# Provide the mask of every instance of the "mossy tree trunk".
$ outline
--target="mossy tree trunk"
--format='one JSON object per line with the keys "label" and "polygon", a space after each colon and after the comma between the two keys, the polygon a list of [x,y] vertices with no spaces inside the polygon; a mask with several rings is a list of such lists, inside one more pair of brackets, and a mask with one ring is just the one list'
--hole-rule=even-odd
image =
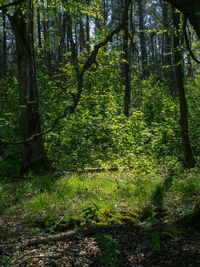
{"label": "mossy tree trunk", "polygon": [[176,223],[184,227],[188,227],[196,229],[196,230],[200,230],[200,200],[196,202],[196,204],[192,210],[187,214],[176,221]]}

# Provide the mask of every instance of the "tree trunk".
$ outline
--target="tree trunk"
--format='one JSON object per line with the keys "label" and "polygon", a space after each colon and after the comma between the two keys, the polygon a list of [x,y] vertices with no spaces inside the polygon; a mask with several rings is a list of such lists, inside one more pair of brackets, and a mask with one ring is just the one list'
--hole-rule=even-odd
{"label": "tree trunk", "polygon": [[155,42],[156,34],[152,32],[151,34],[150,32],[150,41],[151,55],[150,59],[151,59],[150,65],[151,65],[152,70],[155,70],[157,66],[156,56],[155,55],[155,49],[156,51],[155,46],[156,40]]}
{"label": "tree trunk", "polygon": [[200,2],[199,0],[165,0],[168,2],[178,9],[188,18],[190,22],[193,26],[197,34],[199,39],[200,39]]}
{"label": "tree trunk", "polygon": [[37,11],[37,28],[38,42],[38,46],[40,50],[42,49],[42,45],[41,34],[41,26],[40,13],[40,9],[38,6]]}
{"label": "tree trunk", "polygon": [[81,13],[80,18],[80,36],[79,34],[80,38],[79,42],[80,44],[80,54],[84,51],[85,47],[85,36],[84,32],[83,17]]}
{"label": "tree trunk", "polygon": [[3,77],[6,78],[7,74],[7,41],[6,26],[6,17],[3,13],[3,58],[2,63],[3,67],[2,65],[3,69]]}
{"label": "tree trunk", "polygon": [[63,55],[65,51],[64,52],[65,44],[66,29],[67,25],[67,15],[65,11],[63,11],[61,31],[60,39],[60,43],[58,53],[58,62],[60,63],[63,59]]}
{"label": "tree trunk", "polygon": [[47,68],[49,75],[51,72],[51,60],[50,47],[49,30],[49,15],[48,4],[47,7],[47,13],[44,6],[43,9],[43,18],[44,16],[43,23],[44,39],[44,52],[45,64]]}
{"label": "tree trunk", "polygon": [[[130,59],[128,41],[128,37],[129,33],[128,26],[128,9],[125,18],[123,32],[123,59],[126,61],[124,61],[122,66],[123,82],[125,87],[124,98],[124,115],[128,117],[129,117],[130,111],[131,93],[131,86],[130,67]],[[122,8],[124,8],[123,1],[122,2]]]}
{"label": "tree trunk", "polygon": [[141,57],[142,71],[142,78],[148,76],[147,65],[147,56],[146,45],[146,41],[144,31],[144,13],[143,4],[143,0],[137,0],[138,7],[139,23],[139,28],[140,34],[139,32],[140,40]]}
{"label": "tree trunk", "polygon": [[[33,44],[34,46],[33,37],[33,5],[32,0],[25,1],[22,2],[23,8],[21,5],[16,7],[13,15],[9,17],[16,42],[17,65],[18,69],[18,78],[20,99],[21,117],[21,128],[22,138],[25,140],[31,137],[35,134],[41,132],[41,128],[40,119],[38,111],[38,94],[36,82],[36,77]],[[41,135],[31,141],[24,143],[23,150],[23,160],[22,164],[21,173],[26,172],[29,170],[37,171],[41,171],[49,169],[50,165],[48,161],[45,153],[43,141]]]}
{"label": "tree trunk", "polygon": [[192,210],[190,212],[176,220],[176,223],[182,226],[183,227],[187,227],[192,228],[196,230],[200,231],[200,200],[199,198],[196,202],[196,204]]}
{"label": "tree trunk", "polygon": [[[89,53],[90,51],[90,19],[88,14],[86,14],[86,48]],[[86,3],[89,7],[90,1],[90,0],[86,0]]]}
{"label": "tree trunk", "polygon": [[188,119],[187,104],[185,95],[184,84],[184,79],[183,81],[184,74],[182,66],[183,59],[182,56],[182,52],[180,49],[180,36],[179,32],[180,26],[180,13],[176,13],[173,7],[173,21],[174,25],[173,44],[174,48],[175,70],[175,74],[178,93],[180,105],[180,124],[181,128],[182,140],[184,148],[184,166],[187,168],[192,168],[195,166],[196,162],[192,149],[190,142],[188,130]]}
{"label": "tree trunk", "polygon": [[170,5],[166,2],[162,0],[161,0],[162,14],[162,21],[164,33],[163,34],[163,45],[162,43],[163,49],[163,59],[162,66],[164,67],[163,70],[163,76],[168,82],[170,90],[171,95],[175,97],[176,93],[174,89],[175,87],[175,78],[172,66],[172,53],[171,55],[172,47],[172,38],[170,34],[169,35],[170,29],[170,19],[172,15],[170,12]]}

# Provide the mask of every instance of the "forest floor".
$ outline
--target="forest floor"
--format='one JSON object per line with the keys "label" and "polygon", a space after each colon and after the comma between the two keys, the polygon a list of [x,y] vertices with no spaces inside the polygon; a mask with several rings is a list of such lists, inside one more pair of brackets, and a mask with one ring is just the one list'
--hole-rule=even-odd
{"label": "forest floor", "polygon": [[[93,201],[101,195],[101,200],[105,194],[109,198],[106,204],[106,197],[101,205],[106,206],[111,200],[115,201],[114,197],[123,196],[123,205],[125,197],[131,197],[138,192],[136,187],[131,187],[133,182],[131,174],[116,173],[112,174],[108,174],[109,178],[104,174],[97,176],[87,176],[87,178],[80,176],[73,176],[61,178],[61,180],[56,180],[52,188],[52,180],[47,184],[48,180],[44,179],[41,183],[41,177],[37,180],[29,180],[28,190],[26,180],[15,184],[8,182],[2,183],[1,194],[2,210],[0,220],[0,266],[30,266],[34,267],[41,266],[92,266],[97,267],[110,266],[114,267],[129,266],[162,266],[193,267],[200,266],[200,232],[190,229],[184,229],[172,223],[170,210],[166,213],[161,210],[160,215],[154,211],[144,218],[144,212],[140,216],[140,220],[135,220],[134,213],[130,213],[130,203],[127,207],[128,211],[121,210],[121,213],[109,213],[103,209],[95,210],[90,207],[86,209],[87,220],[81,225],[74,223],[71,228],[67,229],[56,227],[53,232],[49,231],[51,220],[42,227],[43,217],[39,222],[34,218],[34,224],[30,225],[32,216],[37,216],[33,214],[32,206],[34,201],[34,209],[38,208],[44,193],[47,201],[42,204],[52,206],[50,196],[57,190],[57,195],[61,195],[60,189],[65,190],[65,196],[69,187],[71,193],[74,189],[74,194],[64,200],[63,205],[67,206],[67,201],[71,199],[70,206],[75,201],[76,207],[78,206],[91,195],[89,185],[93,186],[94,197]],[[180,198],[176,198],[172,190],[172,199],[164,207],[164,211],[174,200],[174,206],[181,207],[178,211],[181,212],[186,208],[181,205]],[[163,181],[163,186],[167,201],[170,199],[170,192]],[[152,190],[159,192],[159,202],[164,193],[160,194],[161,184]],[[197,191],[190,200],[194,203],[200,197]],[[85,193],[79,190],[81,187],[81,180],[87,189]],[[115,191],[115,195],[104,191],[107,189]],[[104,219],[115,215],[115,218],[110,218],[107,223]],[[78,191],[81,195],[80,202],[77,198]],[[138,182],[144,183],[139,174]],[[108,181],[112,181],[112,187],[109,188]],[[182,180],[181,185],[185,182],[189,183],[188,180]],[[89,220],[94,214],[96,219]],[[125,215],[119,220],[119,214]],[[125,191],[124,178],[127,182]],[[9,212],[15,213],[14,217],[9,214]],[[53,208],[56,215],[56,204]],[[153,181],[150,175],[149,182]],[[49,190],[44,192],[44,187]],[[35,193],[36,186],[39,190]],[[98,222],[99,217],[103,220]],[[3,210],[3,203],[6,208]],[[76,220],[73,218],[70,223]],[[23,206],[29,202],[28,206]],[[147,208],[143,206],[143,211]],[[54,226],[59,226],[57,222]],[[141,192],[141,183],[139,189]],[[100,190],[101,186],[104,190]],[[36,202],[40,198],[40,202]],[[144,187],[149,187],[149,184]],[[100,206],[100,203],[95,202]],[[81,220],[85,217],[80,217]],[[44,206],[43,209],[48,207]]]}
{"label": "forest floor", "polygon": [[90,228],[81,228],[68,232],[69,236],[58,235],[50,236],[48,244],[42,244],[43,239],[48,241],[48,234],[40,233],[38,236],[34,235],[34,241],[37,240],[39,244],[30,243],[33,237],[26,230],[23,225],[18,224],[10,226],[8,222],[4,219],[3,223],[7,225],[5,240],[1,240],[1,258],[2,266],[87,266],[114,266],[170,266],[194,266],[200,266],[200,233],[187,230],[187,234],[179,234],[174,236],[164,232],[163,228],[157,225],[151,226],[147,223],[108,226],[107,228],[104,226],[94,227],[93,231],[88,231]]}

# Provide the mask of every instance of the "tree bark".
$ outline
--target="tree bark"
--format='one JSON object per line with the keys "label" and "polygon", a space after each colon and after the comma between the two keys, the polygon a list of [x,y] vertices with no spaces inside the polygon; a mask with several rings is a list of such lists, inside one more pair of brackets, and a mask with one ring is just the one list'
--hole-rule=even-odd
{"label": "tree bark", "polygon": [[79,39],[80,47],[80,54],[84,51],[85,47],[85,39],[84,28],[83,21],[83,17],[84,16],[80,15],[80,41]]}
{"label": "tree bark", "polygon": [[7,74],[7,39],[6,24],[6,17],[4,13],[3,16],[3,58],[2,63],[3,67],[2,65],[3,69],[3,77],[6,78]]}
{"label": "tree bark", "polygon": [[[32,0],[22,1],[22,5],[16,6],[13,15],[9,15],[9,20],[10,20],[12,29],[15,36],[16,46],[17,61],[18,73],[18,78],[20,99],[21,119],[21,130],[22,138],[25,140],[38,133],[41,132],[41,126],[40,119],[38,111],[38,93],[36,81],[36,76],[33,43],[33,4]],[[45,153],[43,141],[42,136],[40,136],[29,142],[25,142],[23,146],[23,160],[22,164],[21,173],[26,172],[30,170],[37,171],[49,169],[50,165],[48,161]]]}
{"label": "tree bark", "polygon": [[144,13],[143,4],[143,0],[136,0],[137,2],[138,7],[139,23],[139,28],[140,34],[139,32],[140,40],[141,57],[142,73],[142,78],[148,76],[147,65],[147,57],[146,44],[146,40],[144,32]]}
{"label": "tree bark", "polygon": [[38,7],[37,10],[37,28],[38,42],[38,46],[40,50],[42,49],[42,45],[41,32],[41,26],[40,11],[40,7]]}
{"label": "tree bark", "polygon": [[65,52],[65,38],[66,34],[67,20],[67,16],[66,11],[63,10],[62,21],[61,31],[60,38],[60,43],[58,53],[58,62],[60,63],[63,59],[63,55]]}
{"label": "tree bark", "polygon": [[[127,13],[125,16],[125,19],[123,23],[124,26],[123,31],[123,57],[124,61],[122,66],[123,82],[125,87],[124,96],[124,115],[128,117],[129,117],[130,111],[131,93],[131,86],[130,67],[130,59],[128,41],[129,30],[128,27],[128,8],[127,11],[126,9]],[[122,8],[124,8],[124,5],[122,0]]]}
{"label": "tree bark", "polygon": [[159,2],[161,3],[162,11],[162,20],[163,28],[164,32],[162,36],[163,36],[163,41],[162,45],[163,49],[163,59],[162,66],[164,67],[163,70],[163,76],[168,82],[170,90],[171,95],[175,97],[176,93],[174,89],[175,87],[175,78],[172,66],[172,53],[171,55],[172,47],[172,38],[170,34],[169,34],[171,26],[170,25],[170,19],[172,19],[172,15],[170,11],[170,5],[166,2],[162,0]]}
{"label": "tree bark", "polygon": [[49,13],[48,6],[47,4],[47,13],[44,6],[43,7],[43,18],[44,16],[43,23],[44,39],[44,52],[45,64],[47,68],[48,73],[50,74],[51,72],[51,60],[50,47],[49,30],[49,16],[48,11]]}
{"label": "tree bark", "polygon": [[[86,14],[86,48],[89,53],[90,51],[90,19],[88,14]],[[89,7],[90,1],[90,0],[86,0],[86,3]]]}
{"label": "tree bark", "polygon": [[173,7],[173,21],[174,25],[173,42],[174,49],[175,69],[175,74],[178,93],[180,105],[180,125],[181,129],[182,139],[184,150],[184,166],[187,168],[192,168],[196,165],[196,160],[193,153],[189,137],[188,124],[188,118],[187,103],[185,95],[184,84],[184,79],[183,81],[184,74],[182,64],[183,60],[182,56],[182,52],[180,49],[180,36],[179,32],[180,26],[180,13],[176,13]]}

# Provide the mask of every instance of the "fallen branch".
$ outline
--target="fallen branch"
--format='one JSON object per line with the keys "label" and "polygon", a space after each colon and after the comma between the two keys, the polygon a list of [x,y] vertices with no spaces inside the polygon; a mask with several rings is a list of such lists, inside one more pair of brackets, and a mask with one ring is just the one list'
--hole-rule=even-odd
{"label": "fallen branch", "polygon": [[120,169],[120,167],[112,167],[110,168],[93,168],[77,169],[73,169],[63,170],[65,171],[61,170],[64,174],[70,174],[75,172],[78,173],[95,173],[110,171],[119,171]]}
{"label": "fallen branch", "polygon": [[133,228],[137,228],[138,226],[134,224],[128,225],[122,225],[118,224],[112,225],[98,225],[92,224],[90,225],[81,227],[75,230],[70,231],[66,233],[59,234],[48,236],[47,238],[37,239],[30,240],[19,246],[19,249],[23,249],[28,247],[35,246],[43,245],[48,244],[54,242],[68,241],[78,236],[83,236],[83,237],[92,235],[97,233],[100,231],[105,231],[122,230],[124,226],[127,229],[131,227],[131,229]]}

